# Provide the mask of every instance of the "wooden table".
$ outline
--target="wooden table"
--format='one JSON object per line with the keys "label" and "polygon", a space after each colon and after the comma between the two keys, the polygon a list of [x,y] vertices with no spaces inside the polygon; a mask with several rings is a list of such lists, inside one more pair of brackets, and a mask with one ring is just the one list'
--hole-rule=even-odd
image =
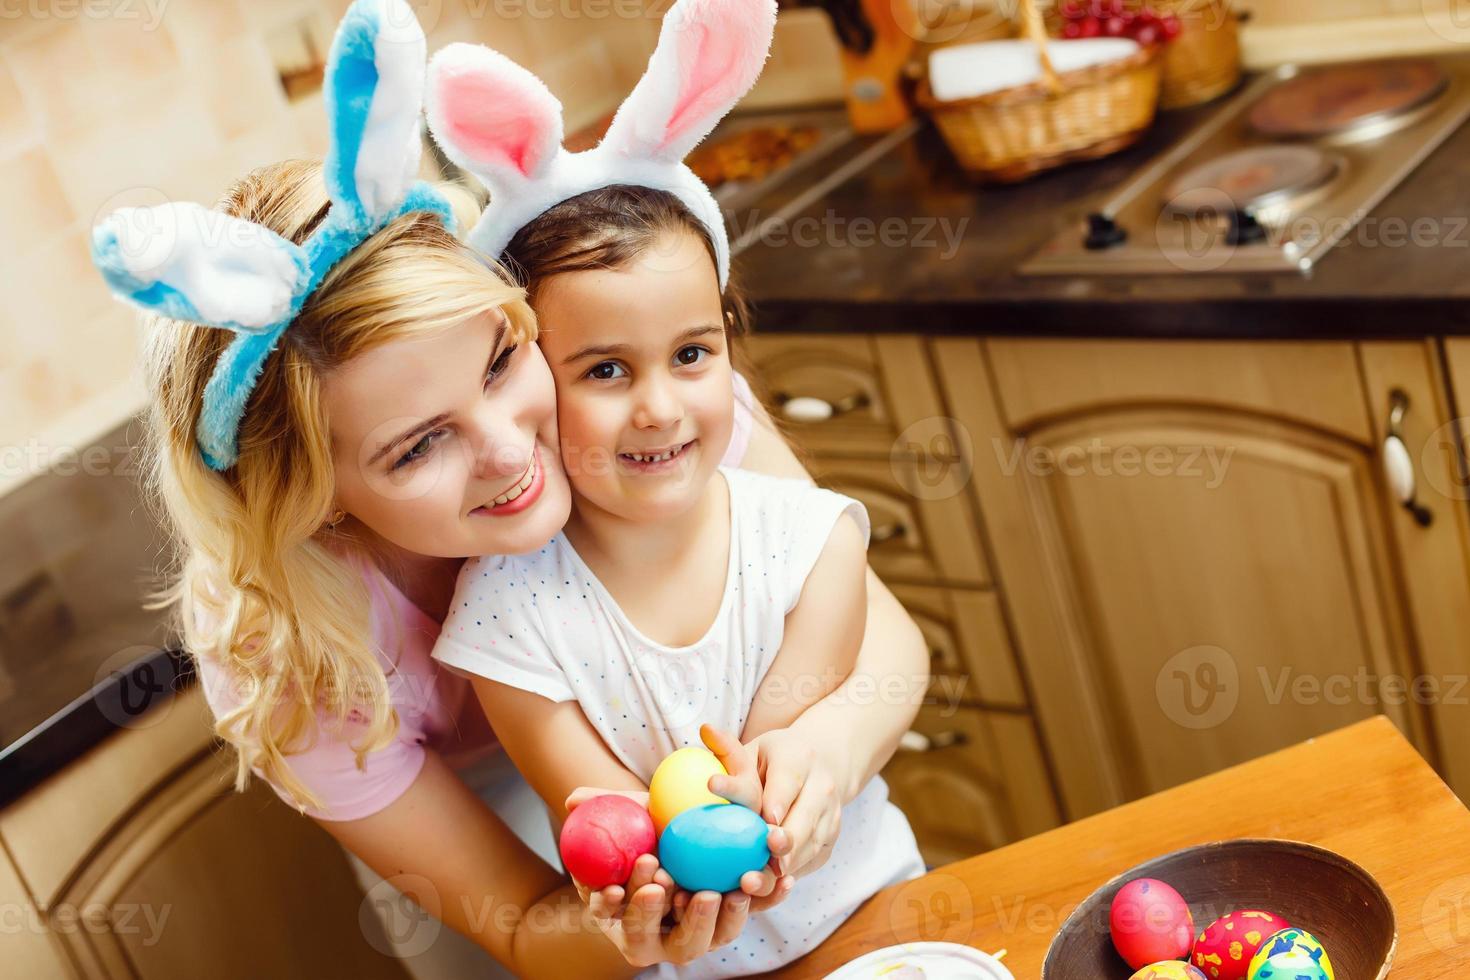
{"label": "wooden table", "polygon": [[[1067,916],[1099,885],[1140,862],[1189,845],[1237,837],[1287,838],[1316,844],[1352,859],[1376,877],[1394,905],[1400,941],[1391,976],[1396,980],[1462,980],[1470,975],[1470,813],[1385,716],[1379,716],[1307,742],[976,857],[937,869],[921,878],[880,892],[812,954],[771,976],[820,977],[864,953],[887,945],[920,940],[957,942],[989,951],[1007,948],[1006,963],[1019,980],[1036,980],[1053,936]],[[1299,796],[1285,791],[1299,785]]]}

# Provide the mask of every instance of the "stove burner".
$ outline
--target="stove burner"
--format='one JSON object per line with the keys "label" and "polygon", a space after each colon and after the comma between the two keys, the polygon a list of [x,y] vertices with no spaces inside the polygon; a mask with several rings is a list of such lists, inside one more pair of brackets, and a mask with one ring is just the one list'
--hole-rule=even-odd
{"label": "stove burner", "polygon": [[1389,123],[1441,97],[1448,85],[1447,77],[1434,63],[1417,60],[1365,62],[1307,71],[1272,88],[1250,109],[1249,122],[1258,132],[1275,137],[1322,137],[1356,130],[1377,123]]}
{"label": "stove burner", "polygon": [[1166,211],[1199,215],[1229,210],[1256,214],[1321,187],[1339,175],[1342,165],[1340,159],[1308,146],[1283,145],[1247,148],[1216,158],[1188,171],[1173,182],[1166,192]]}

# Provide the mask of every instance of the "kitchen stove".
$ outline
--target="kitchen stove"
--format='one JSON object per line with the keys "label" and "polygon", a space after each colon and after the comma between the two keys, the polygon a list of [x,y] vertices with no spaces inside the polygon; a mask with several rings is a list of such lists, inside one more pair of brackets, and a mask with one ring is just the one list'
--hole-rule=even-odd
{"label": "kitchen stove", "polygon": [[1282,67],[1256,78],[1199,127],[1151,162],[1079,224],[1065,228],[1019,269],[1023,275],[1308,272],[1368,215],[1374,207],[1470,116],[1470,57],[1450,56],[1302,67]]}

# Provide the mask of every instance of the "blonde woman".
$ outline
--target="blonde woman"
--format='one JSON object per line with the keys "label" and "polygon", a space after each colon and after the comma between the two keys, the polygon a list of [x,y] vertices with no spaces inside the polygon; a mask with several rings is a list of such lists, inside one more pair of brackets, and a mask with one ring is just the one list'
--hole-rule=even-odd
{"label": "blonde woman", "polygon": [[[772,842],[788,878],[766,874],[754,894],[696,895],[669,915],[674,896],[664,881],[638,880],[579,901],[575,887],[512,832],[492,808],[525,789],[504,773],[493,735],[466,680],[439,668],[429,657],[464,557],[542,548],[568,519],[569,494],[557,450],[554,387],[523,294],[451,232],[475,217],[447,191],[408,181],[415,168],[424,45],[401,0],[357,0],[335,42],[325,87],[335,143],[324,165],[283,162],[238,181],[214,211],[175,204],[152,214],[115,214],[94,233],[94,257],[116,293],[153,312],[148,337],[150,483],[177,548],[166,592],[217,719],[217,731],[238,753],[238,786],[255,773],[364,862],[519,976],[620,976],[659,962],[685,963],[736,937],[750,912],[782,900],[792,876],[823,861],[831,840],[808,830]],[[812,825],[832,797],[848,798],[886,762],[913,716],[927,678],[927,657],[916,628],[870,572],[867,632],[855,671],[843,687],[757,746],[766,803],[776,800],[792,830]],[[753,400],[744,400],[727,462],[771,473],[800,475],[800,466]],[[907,681],[909,695],[872,703],[868,690],[894,691],[894,678]],[[453,946],[448,934],[419,959],[433,960]],[[374,88],[410,90],[379,104]],[[803,854],[790,853],[791,838],[812,841]]]}

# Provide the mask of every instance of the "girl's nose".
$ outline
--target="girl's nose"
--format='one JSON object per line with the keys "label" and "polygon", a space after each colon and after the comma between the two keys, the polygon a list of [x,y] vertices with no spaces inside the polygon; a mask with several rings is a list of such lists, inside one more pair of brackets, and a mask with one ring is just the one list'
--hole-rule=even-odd
{"label": "girl's nose", "polygon": [[671,385],[666,379],[650,378],[639,386],[633,421],[636,427],[644,429],[661,429],[670,427],[682,419],[682,406]]}

